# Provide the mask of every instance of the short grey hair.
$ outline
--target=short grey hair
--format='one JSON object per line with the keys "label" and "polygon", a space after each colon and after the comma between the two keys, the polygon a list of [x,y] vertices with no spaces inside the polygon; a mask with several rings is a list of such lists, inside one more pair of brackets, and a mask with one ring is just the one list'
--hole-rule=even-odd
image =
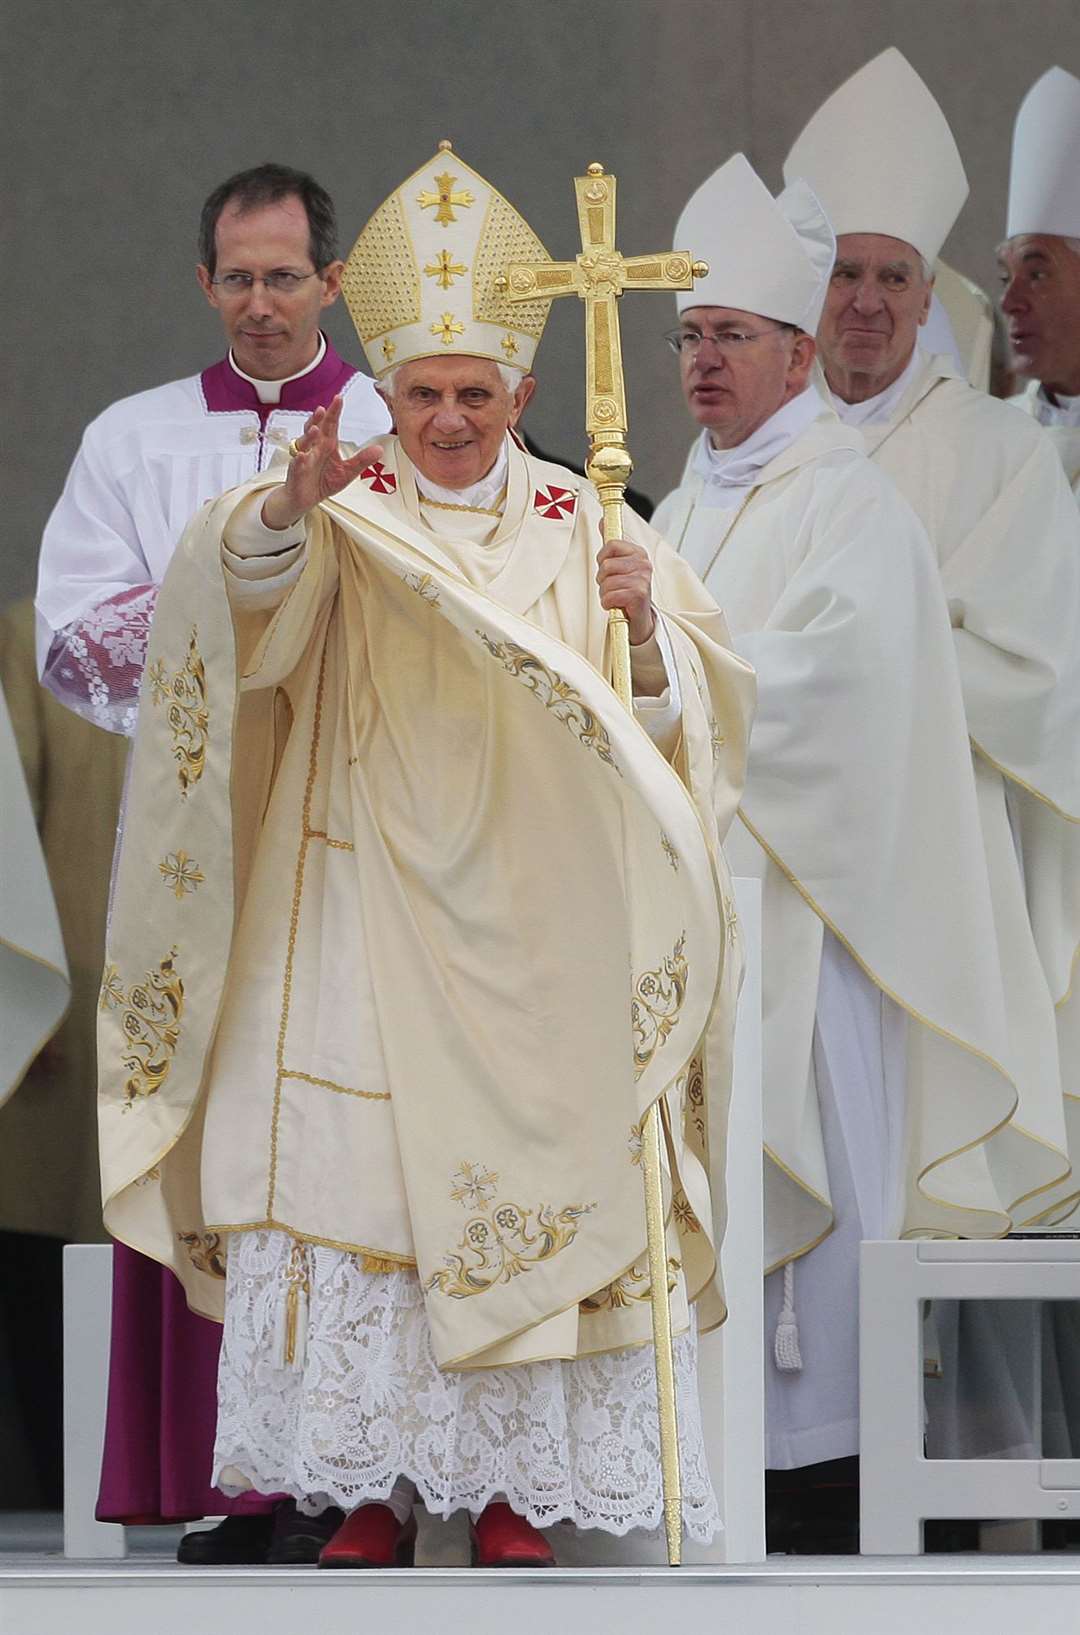
{"label": "short grey hair", "polygon": [[[528,373],[525,369],[494,360],[486,360],[494,362],[506,391],[512,396],[516,391]],[[405,366],[404,363],[394,366],[379,378],[378,384],[391,398],[396,393],[396,378],[401,368]]]}

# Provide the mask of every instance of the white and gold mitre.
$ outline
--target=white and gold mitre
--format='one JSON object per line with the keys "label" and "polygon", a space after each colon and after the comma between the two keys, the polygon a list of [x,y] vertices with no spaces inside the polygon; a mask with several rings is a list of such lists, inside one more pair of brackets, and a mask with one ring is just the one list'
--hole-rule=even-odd
{"label": "white and gold mitre", "polygon": [[510,261],[545,262],[552,259],[524,219],[496,189],[454,153],[448,140],[442,142],[432,159],[416,171],[379,206],[361,232],[347,259],[342,291],[375,377],[404,362],[430,356],[471,355],[529,370],[551,306],[548,299],[512,304],[495,291],[495,282]]}

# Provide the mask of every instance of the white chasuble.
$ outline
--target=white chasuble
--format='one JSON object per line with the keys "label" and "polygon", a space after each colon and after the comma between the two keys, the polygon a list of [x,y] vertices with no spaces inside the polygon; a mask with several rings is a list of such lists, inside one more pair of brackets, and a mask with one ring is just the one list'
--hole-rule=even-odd
{"label": "white chasuble", "polygon": [[[619,1347],[648,1336],[639,1132],[644,1110],[666,1092],[672,1261],[682,1327],[695,1298],[705,1328],[722,1319],[708,1183],[720,1173],[739,950],[720,835],[734,811],[742,779],[753,675],[726,647],[723,619],[692,576],[642,523],[634,529],[656,549],[656,588],[683,701],[676,773],[618,702],[602,675],[606,623],[593,583],[600,511],[593,491],[569,473],[512,450],[509,487],[518,543],[484,591],[459,571],[463,540],[441,542],[403,504],[404,457],[389,438],[386,460],[309,517],[306,546],[276,592],[236,579],[237,612],[230,616],[221,543],[233,512],[259,482],[207,508],[187,532],[161,593],[136,744],[130,812],[119,868],[101,1026],[103,1176],[109,1229],[177,1270],[196,1309],[221,1315],[219,1233],[267,1228],[359,1254],[370,1269],[416,1265],[439,1366],[498,1364]],[[179,859],[189,890],[164,892],[158,884],[163,854]]]}
{"label": "white chasuble", "polygon": [[1062,1170],[1060,1123],[1045,1137],[1013,1127],[1017,1098],[1002,1019],[1002,986],[956,660],[933,556],[914,517],[863,454],[859,434],[821,418],[760,471],[739,508],[711,507],[692,468],[656,516],[667,538],[696,564],[727,616],[736,648],[758,671],[759,697],[744,798],[727,844],[732,867],[763,879],[766,1270],[809,1251],[835,1223],[813,1052],[824,931],[829,930],[880,992],[907,1013],[905,1118],[894,1138],[899,1196],[876,1216],[902,1235],[995,1235],[1007,1230],[1018,1199],[1055,1181]]}
{"label": "white chasuble", "polygon": [[[1005,986],[1010,1057],[1021,1097],[1013,1123],[1073,1156],[1080,1154],[1080,999],[1073,979],[1080,942],[1080,593],[1080,520],[1051,437],[1010,407],[969,388],[947,359],[916,356],[920,363],[900,401],[883,420],[861,423],[868,451],[916,511],[937,553],[958,655]],[[1011,1212],[1013,1225],[1058,1225],[1074,1209],[1079,1190],[1066,1161],[1055,1185],[1032,1193]]]}

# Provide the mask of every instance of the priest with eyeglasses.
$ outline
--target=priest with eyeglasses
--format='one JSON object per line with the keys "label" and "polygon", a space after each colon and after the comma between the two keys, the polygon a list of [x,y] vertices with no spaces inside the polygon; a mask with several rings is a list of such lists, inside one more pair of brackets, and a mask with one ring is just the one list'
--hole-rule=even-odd
{"label": "priest with eyeglasses", "polygon": [[[654,522],[724,608],[736,649],[758,673],[759,701],[741,810],[727,842],[734,869],[763,882],[763,939],[767,1465],[774,1473],[817,1466],[832,1474],[858,1451],[858,1260],[860,1240],[911,1234],[990,1236],[1002,1229],[1012,1191],[1046,1175],[1043,1148],[1014,1136],[1016,1152],[992,1150],[1016,1103],[1002,1021],[1001,983],[955,651],[933,554],[916,515],[864,453],[861,436],[831,414],[813,380],[814,338],[836,253],[832,228],[814,192],[797,177],[775,200],[740,153],[703,182],[685,208],[674,235],[708,259],[710,275],[678,299],[680,325],[671,335],[688,410],[699,428],[680,486],[660,504]],[[853,1505],[829,1515],[823,1498],[775,1506],[772,1547],[851,1549],[856,1541]]]}

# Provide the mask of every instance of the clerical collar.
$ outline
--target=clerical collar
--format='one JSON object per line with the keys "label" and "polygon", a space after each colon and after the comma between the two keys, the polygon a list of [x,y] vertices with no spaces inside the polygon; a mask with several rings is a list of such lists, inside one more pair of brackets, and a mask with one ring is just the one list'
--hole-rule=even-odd
{"label": "clerical collar", "polygon": [[1052,398],[1044,385],[1040,383],[1035,398],[1036,419],[1044,426],[1080,427],[1080,396],[1066,396],[1059,393]]}
{"label": "clerical collar", "polygon": [[498,456],[490,471],[478,482],[463,489],[449,489],[436,484],[425,478],[417,468],[415,473],[420,499],[439,507],[486,512],[500,516],[504,508],[509,463],[508,452],[508,440],[504,440]]}
{"label": "clerical collar", "polygon": [[319,331],[319,346],[315,356],[309,364],[293,375],[280,380],[262,380],[249,375],[239,368],[231,348],[228,355],[228,362],[234,372],[253,387],[261,404],[276,404],[280,402],[282,388],[290,382],[300,379],[314,371],[322,362],[327,350],[326,337]]}
{"label": "clerical collar", "polygon": [[863,425],[884,423],[890,420],[903,397],[926,362],[926,355],[916,343],[908,364],[897,379],[881,393],[856,403],[847,403],[833,391],[833,403],[839,417],[844,424],[858,427]]}
{"label": "clerical collar", "polygon": [[712,444],[706,427],[693,455],[693,470],[705,480],[699,505],[729,510],[739,503],[765,466],[786,450],[822,413],[824,406],[821,396],[813,386],[808,386],[802,393],[790,400],[765,421],[740,444],[730,449],[718,450]]}

